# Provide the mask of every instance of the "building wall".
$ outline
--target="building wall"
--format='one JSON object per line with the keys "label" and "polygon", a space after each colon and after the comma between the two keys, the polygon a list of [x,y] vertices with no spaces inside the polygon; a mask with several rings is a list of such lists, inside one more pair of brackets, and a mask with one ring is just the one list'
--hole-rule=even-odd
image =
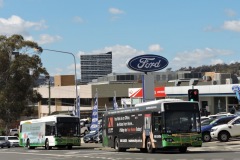
{"label": "building wall", "polygon": [[59,76],[54,76],[54,85],[57,86],[68,86],[75,85],[75,76],[73,75],[57,75]]}

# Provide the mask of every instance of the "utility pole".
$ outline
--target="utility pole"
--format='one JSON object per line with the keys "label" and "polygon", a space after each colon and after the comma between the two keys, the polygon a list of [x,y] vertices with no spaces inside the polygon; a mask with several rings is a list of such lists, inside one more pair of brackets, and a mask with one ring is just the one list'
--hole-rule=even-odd
{"label": "utility pole", "polygon": [[49,108],[48,115],[52,114],[51,113],[51,87],[50,76],[48,75],[47,74],[46,78],[48,81],[48,90],[49,94],[48,99],[48,110]]}

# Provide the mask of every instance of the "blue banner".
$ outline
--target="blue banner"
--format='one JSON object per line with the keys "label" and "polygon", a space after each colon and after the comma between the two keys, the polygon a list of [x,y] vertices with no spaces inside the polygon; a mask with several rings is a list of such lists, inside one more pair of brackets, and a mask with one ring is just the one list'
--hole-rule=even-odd
{"label": "blue banner", "polygon": [[79,118],[80,116],[80,97],[78,95],[77,100],[77,114],[76,114]]}
{"label": "blue banner", "polygon": [[116,96],[114,96],[113,101],[113,108],[114,110],[118,109],[118,105],[116,100]]}
{"label": "blue banner", "polygon": [[92,120],[90,128],[91,131],[94,131],[99,129],[98,122],[98,99],[96,95],[95,99],[94,108],[93,106],[92,115]]}

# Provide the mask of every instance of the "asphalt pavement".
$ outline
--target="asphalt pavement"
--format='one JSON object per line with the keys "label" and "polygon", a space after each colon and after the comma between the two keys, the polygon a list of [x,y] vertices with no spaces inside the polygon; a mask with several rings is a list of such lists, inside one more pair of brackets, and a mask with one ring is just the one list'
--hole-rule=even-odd
{"label": "asphalt pavement", "polygon": [[[218,148],[222,148],[219,146],[225,146],[223,147],[230,146],[235,146],[240,145],[240,138],[233,138],[235,139],[231,139],[227,142],[214,141],[214,140],[210,142],[205,142],[202,144],[202,148],[206,148],[211,147],[211,148],[215,147]],[[109,147],[104,147],[103,148],[102,143],[84,143],[83,140],[80,148],[89,148],[99,150],[103,150],[114,151],[114,149]],[[196,149],[200,147],[189,147],[188,150],[194,149],[192,150],[198,150]],[[131,149],[132,150],[139,150],[138,149],[133,149],[135,148]]]}

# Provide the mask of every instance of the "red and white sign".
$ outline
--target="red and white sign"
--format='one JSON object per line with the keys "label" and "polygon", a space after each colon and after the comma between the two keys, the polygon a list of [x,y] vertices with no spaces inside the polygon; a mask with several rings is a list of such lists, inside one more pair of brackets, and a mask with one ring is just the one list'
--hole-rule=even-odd
{"label": "red and white sign", "polygon": [[[128,96],[131,98],[142,98],[143,96],[143,89],[141,88],[129,88],[128,92]],[[155,90],[155,97],[166,97],[165,91],[165,87],[157,87],[153,90]]]}

